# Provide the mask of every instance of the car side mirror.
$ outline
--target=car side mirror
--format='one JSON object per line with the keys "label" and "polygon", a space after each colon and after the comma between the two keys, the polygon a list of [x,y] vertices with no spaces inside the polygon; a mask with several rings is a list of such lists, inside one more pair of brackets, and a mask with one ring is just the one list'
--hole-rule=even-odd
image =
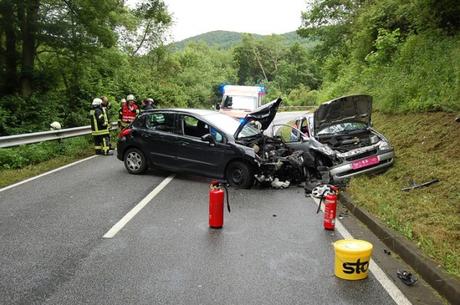
{"label": "car side mirror", "polygon": [[202,141],[209,142],[211,144],[215,144],[215,141],[211,134],[207,133],[209,134],[206,134],[201,137]]}
{"label": "car side mirror", "polygon": [[216,111],[217,110],[221,110],[219,109],[221,108],[219,103],[218,102],[215,106]]}

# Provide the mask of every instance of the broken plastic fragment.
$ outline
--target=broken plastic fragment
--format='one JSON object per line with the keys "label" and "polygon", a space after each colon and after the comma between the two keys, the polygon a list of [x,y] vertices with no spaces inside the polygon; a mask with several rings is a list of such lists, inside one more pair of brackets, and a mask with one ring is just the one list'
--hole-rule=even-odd
{"label": "broken plastic fragment", "polygon": [[277,178],[275,178],[271,184],[272,187],[275,188],[279,188],[281,189],[289,187],[290,183],[290,182],[286,180],[285,182],[281,181]]}

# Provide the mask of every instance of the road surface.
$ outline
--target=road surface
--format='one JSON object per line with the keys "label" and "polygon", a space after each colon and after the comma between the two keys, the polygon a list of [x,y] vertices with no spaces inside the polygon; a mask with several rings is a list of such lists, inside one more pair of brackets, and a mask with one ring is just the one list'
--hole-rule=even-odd
{"label": "road surface", "polygon": [[[230,189],[231,214],[226,213],[224,227],[220,230],[208,229],[208,193],[209,183],[207,179],[153,171],[141,176],[129,175],[117,158],[99,156],[9,189],[0,190],[0,304],[188,304],[394,304],[407,301],[394,301],[394,292],[387,290],[372,272],[367,280],[351,282],[335,278],[333,271],[334,254],[331,243],[342,238],[341,234],[322,230],[322,214],[315,214],[316,207],[312,200],[304,196],[303,189],[294,187],[286,190],[261,189],[241,190]],[[109,238],[103,238],[121,219],[149,194],[142,208]],[[163,182],[162,189],[151,192]],[[167,177],[171,179],[168,184],[163,183]]]}

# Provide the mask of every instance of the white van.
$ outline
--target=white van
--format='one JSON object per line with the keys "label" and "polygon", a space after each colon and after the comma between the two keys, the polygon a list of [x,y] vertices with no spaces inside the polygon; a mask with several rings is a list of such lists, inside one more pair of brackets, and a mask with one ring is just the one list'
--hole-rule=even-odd
{"label": "white van", "polygon": [[228,85],[224,85],[223,88],[223,95],[221,103],[216,107],[220,112],[237,118],[244,118],[246,114],[251,112],[258,108],[262,105],[262,100],[265,93],[265,88],[262,86],[246,86]]}

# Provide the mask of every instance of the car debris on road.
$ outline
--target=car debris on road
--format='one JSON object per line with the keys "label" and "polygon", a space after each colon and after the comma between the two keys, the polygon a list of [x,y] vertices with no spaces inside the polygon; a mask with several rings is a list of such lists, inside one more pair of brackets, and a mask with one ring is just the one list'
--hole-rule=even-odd
{"label": "car debris on road", "polygon": [[420,188],[426,187],[439,182],[439,179],[432,179],[432,180],[422,183],[418,184],[413,180],[411,180],[410,185],[409,187],[402,188],[401,191],[408,191]]}

